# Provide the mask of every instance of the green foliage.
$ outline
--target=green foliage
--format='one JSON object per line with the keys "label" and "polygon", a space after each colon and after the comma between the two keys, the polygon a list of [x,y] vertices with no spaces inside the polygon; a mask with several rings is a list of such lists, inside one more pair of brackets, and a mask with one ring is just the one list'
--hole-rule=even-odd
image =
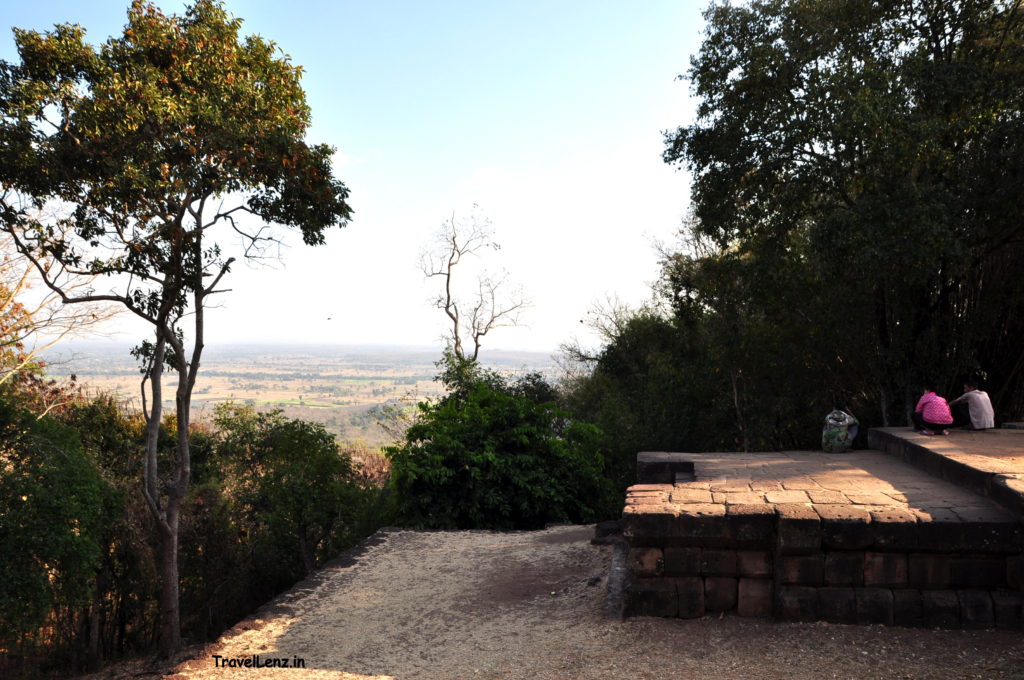
{"label": "green foliage", "polygon": [[1,393],[0,401],[0,552],[4,557],[0,562],[0,644],[13,642],[39,628],[54,609],[86,605],[90,600],[94,585],[93,578],[102,557],[100,538],[104,524],[111,520],[114,497],[113,490],[101,478],[82,448],[74,432],[47,418],[39,419],[24,410],[9,393]]}
{"label": "green foliage", "polygon": [[[268,221],[308,225],[310,242],[321,238],[317,232],[347,210],[323,201],[344,199],[344,192],[324,168],[331,150],[297,143],[309,124],[310,113],[300,86],[301,70],[276,50],[273,44],[255,36],[239,39],[240,20],[229,16],[220,3],[201,0],[189,8],[183,17],[165,16],[151,3],[135,2],[122,38],[111,38],[99,51],[85,43],[82,28],[65,24],[48,33],[14,30],[23,65],[4,65],[10,82],[5,90],[10,124],[24,124],[48,114],[43,107],[55,104],[63,109],[67,126],[48,137],[35,128],[31,139],[48,143],[34,150],[22,149],[20,172],[29,173],[33,163],[49,160],[61,171],[55,176],[33,179],[38,186],[63,190],[79,171],[88,176],[111,177],[110,181],[87,189],[93,206],[126,204],[142,211],[154,196],[183,195],[198,188],[197,199],[208,191],[231,192],[260,187],[259,205]],[[66,164],[71,161],[87,161],[86,166],[75,171]],[[308,206],[296,205],[303,195],[310,197]],[[329,208],[323,217],[307,211]]]}
{"label": "green foliage", "polygon": [[[240,37],[241,20],[229,16],[219,2],[199,0],[181,16],[165,16],[154,4],[134,2],[122,37],[110,38],[99,50],[86,43],[82,27],[63,24],[46,33],[14,29],[22,64],[0,63],[0,185],[19,193],[24,203],[6,202],[6,228],[20,234],[23,247],[38,249],[75,268],[102,274],[132,272],[137,276],[125,302],[134,310],[155,319],[167,300],[183,310],[188,292],[203,288],[202,276],[225,264],[216,245],[202,245],[203,232],[212,224],[246,212],[267,222],[297,226],[307,244],[323,243],[323,230],[348,219],[347,188],[331,175],[331,147],[303,142],[311,117],[300,82],[302,70],[261,37]],[[28,209],[52,199],[64,201],[75,208],[72,216],[47,225]],[[240,207],[201,219],[208,197],[248,194]],[[94,259],[97,243],[113,248],[110,258]],[[162,290],[155,272],[174,283]],[[188,228],[189,216],[199,223]]]}
{"label": "green foliage", "polygon": [[1024,171],[1024,30],[1016,3],[970,0],[943,3],[765,0],[741,5],[714,5],[706,14],[709,32],[687,75],[701,100],[697,121],[668,135],[665,160],[686,165],[693,173],[694,219],[690,252],[674,255],[665,265],[665,290],[683,329],[698,329],[711,356],[711,390],[733,393],[735,424],[748,446],[785,445],[784,426],[810,408],[820,412],[835,395],[857,400],[887,424],[904,420],[924,373],[943,375],[945,392],[971,371],[989,376],[997,410],[1009,417],[1024,411],[1024,352],[1019,342],[1024,316],[1024,222],[1017,190]]}
{"label": "green foliage", "polygon": [[280,411],[259,414],[250,406],[227,404],[217,408],[215,423],[218,433],[218,453],[228,465],[227,486],[241,513],[240,521],[246,524],[262,550],[272,551],[288,570],[286,578],[310,572],[319,564],[356,540],[353,530],[354,507],[359,499],[359,489],[354,480],[355,471],[349,457],[340,451],[333,437],[321,424],[283,418]]}
{"label": "green foliage", "polygon": [[583,523],[602,519],[609,510],[613,495],[604,471],[604,436],[596,427],[572,420],[552,402],[535,402],[530,396],[547,393],[536,375],[511,385],[494,373],[448,354],[441,363],[442,378],[451,392],[436,404],[420,403],[418,421],[407,430],[404,443],[385,450],[392,463],[392,477],[399,520],[420,528],[534,529],[553,521]]}
{"label": "green foliage", "polygon": [[91,456],[94,463],[108,479],[137,481],[140,474],[137,455],[143,433],[143,424],[141,418],[133,416],[113,395],[101,394],[87,400],[74,400],[59,412],[61,423],[77,432],[83,447]]}
{"label": "green foliage", "polygon": [[[141,491],[138,452],[143,446],[145,422],[108,394],[89,399],[75,398],[41,420],[24,408],[35,403],[19,391],[4,392],[0,402],[0,548],[9,558],[0,562],[0,649],[45,661],[55,671],[81,670],[126,654],[150,652],[155,644],[160,580],[159,549]],[[306,575],[310,564],[319,565],[378,529],[387,520],[383,470],[366,473],[352,463],[349,448],[343,455],[319,425],[283,419],[279,414],[256,414],[251,408],[228,405],[218,413],[221,430],[192,426],[195,485],[183,503],[179,534],[184,549],[180,564],[183,632],[192,640],[209,640]],[[164,419],[160,437],[161,457],[175,457],[174,416]]]}
{"label": "green foliage", "polygon": [[[818,447],[822,417],[832,406],[832,398],[842,398],[864,419],[878,421],[869,395],[846,391],[863,384],[861,372],[830,355],[830,344],[821,338],[828,329],[814,328],[796,308],[786,307],[786,290],[780,281],[770,290],[781,297],[772,303],[767,294],[762,305],[751,304],[750,295],[744,292],[752,263],[723,257],[703,259],[673,258],[666,261],[664,275],[692,281],[679,297],[663,299],[660,309],[639,311],[621,322],[595,360],[589,373],[568,386],[563,401],[572,413],[585,416],[603,430],[613,444],[614,478],[621,487],[634,482],[635,452],[645,450],[708,451],[801,449]],[[666,284],[663,293],[678,289]]]}
{"label": "green foliage", "polygon": [[841,399],[866,425],[903,422],[925,373],[941,376],[946,392],[970,372],[986,376],[998,412],[1007,420],[1024,412],[1024,277],[1024,222],[1015,190],[1024,174],[1024,28],[1016,5],[978,0],[945,3],[764,0],[741,4],[717,4],[707,11],[708,34],[687,75],[701,101],[697,121],[668,135],[665,159],[692,170],[694,213],[677,252],[666,253],[657,290],[660,306],[618,324],[589,375],[573,384],[565,399],[573,412],[593,419],[615,443],[620,484],[631,479],[628,463],[637,449],[751,450],[819,447],[821,418]]}

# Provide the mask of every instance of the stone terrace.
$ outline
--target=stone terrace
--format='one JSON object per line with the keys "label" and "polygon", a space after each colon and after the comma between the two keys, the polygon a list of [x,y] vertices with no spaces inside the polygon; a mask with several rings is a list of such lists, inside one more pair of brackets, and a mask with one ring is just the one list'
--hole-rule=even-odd
{"label": "stone terrace", "polygon": [[[906,446],[886,443],[893,456],[877,451],[829,454],[810,452],[758,453],[640,453],[638,459],[639,484],[629,489],[621,526],[629,551],[630,580],[625,604],[626,614],[695,617],[709,612],[734,611],[743,616],[773,616],[787,620],[813,620],[917,626],[1022,628],[1024,575],[1020,496],[1014,493],[1019,474],[1006,467],[1024,462],[1024,431],[1015,431],[1015,441],[1000,433],[956,433],[950,437],[917,441],[908,430],[883,432],[894,441],[905,435]],[[947,463],[937,462],[914,448],[949,447],[959,440],[960,446]],[[993,457],[968,461],[985,449],[975,442],[1000,442]],[[926,470],[909,464],[924,461]]]}
{"label": "stone terrace", "polygon": [[1019,515],[1024,515],[1024,429],[1012,428],[978,431],[953,430],[947,437],[926,436],[903,428],[877,428],[869,431],[869,442],[872,448],[891,454],[931,474],[993,499]]}

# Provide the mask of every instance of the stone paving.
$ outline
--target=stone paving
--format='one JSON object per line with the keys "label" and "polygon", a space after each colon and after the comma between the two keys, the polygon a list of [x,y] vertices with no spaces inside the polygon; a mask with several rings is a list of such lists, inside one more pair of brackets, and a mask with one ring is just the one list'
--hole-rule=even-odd
{"label": "stone paving", "polygon": [[[677,484],[642,484],[631,487],[627,499],[626,513],[661,511],[675,513],[688,511],[684,506],[717,505],[725,512],[729,506],[765,505],[770,506],[804,504],[816,509],[831,506],[850,506],[870,513],[898,509],[912,513],[918,522],[945,521],[979,521],[1016,522],[1015,516],[995,502],[945,480],[934,477],[895,458],[875,451],[859,451],[841,455],[816,452],[678,454],[695,464],[695,479]],[[718,514],[713,508],[701,508],[704,512]]]}
{"label": "stone paving", "polygon": [[[872,450],[838,454],[815,452],[748,453],[639,453],[638,474],[644,483],[629,488],[622,520],[623,535],[629,544],[632,577],[626,613],[691,617],[718,610],[789,619],[954,627],[999,626],[1019,629],[1024,621],[1024,565],[1021,517],[1011,488],[1024,466],[1024,433],[960,432],[948,437],[926,437],[905,430],[885,432],[890,454]],[[1005,497],[990,492],[997,481]]]}

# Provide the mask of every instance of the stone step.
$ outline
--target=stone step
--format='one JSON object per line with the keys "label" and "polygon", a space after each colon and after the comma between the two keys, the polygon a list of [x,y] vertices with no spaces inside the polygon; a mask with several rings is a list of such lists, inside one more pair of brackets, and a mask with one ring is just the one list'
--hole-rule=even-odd
{"label": "stone step", "polygon": [[948,436],[928,436],[903,428],[872,428],[868,434],[869,444],[874,448],[896,457],[932,475],[989,498],[1020,516],[1024,516],[1024,430],[1009,428],[982,431],[952,430]]}

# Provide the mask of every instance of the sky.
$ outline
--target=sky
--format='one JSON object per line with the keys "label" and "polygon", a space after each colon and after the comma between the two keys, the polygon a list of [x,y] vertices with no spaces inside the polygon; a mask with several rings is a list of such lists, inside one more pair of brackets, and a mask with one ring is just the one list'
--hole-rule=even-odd
{"label": "sky", "polygon": [[[468,218],[474,207],[491,222],[500,250],[487,252],[475,266],[506,277],[530,302],[517,327],[496,329],[484,339],[482,355],[490,348],[552,352],[570,340],[594,348],[600,341],[585,323],[591,310],[612,298],[637,307],[651,297],[650,285],[658,276],[658,244],[674,244],[689,202],[688,174],[662,163],[663,132],[693,122],[695,105],[687,82],[677,80],[700,45],[705,2],[696,0],[645,0],[633,3],[601,0],[405,1],[226,0],[227,11],[243,20],[242,32],[270,39],[304,69],[303,85],[314,118],[306,140],[335,146],[335,173],[349,188],[354,217],[346,227],[329,231],[325,246],[312,248],[289,236],[279,263],[235,267],[224,282],[230,289],[207,315],[207,343],[365,344],[442,346],[448,319],[432,305],[439,281],[425,279],[418,262],[446,218]],[[0,60],[17,61],[10,26],[44,31],[65,22],[82,24],[93,45],[123,31],[128,0],[1,0]],[[116,338],[136,340],[151,333],[125,315],[105,330]],[[157,0],[166,13],[182,13],[183,2]],[[477,275],[468,265],[459,283],[472,285]]]}

